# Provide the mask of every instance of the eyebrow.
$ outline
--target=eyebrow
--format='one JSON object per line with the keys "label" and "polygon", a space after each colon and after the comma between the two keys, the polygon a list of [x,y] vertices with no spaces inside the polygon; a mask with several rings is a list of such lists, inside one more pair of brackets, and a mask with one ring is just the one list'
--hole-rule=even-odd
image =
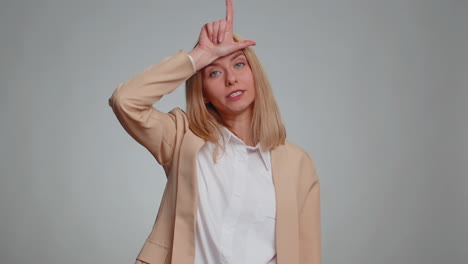
{"label": "eyebrow", "polygon": [[[246,56],[245,55],[243,52],[244,51],[240,51],[236,53],[235,54],[231,59],[231,61],[236,59],[238,57],[242,55]],[[214,62],[206,66],[207,67],[218,65],[220,65],[216,62]]]}

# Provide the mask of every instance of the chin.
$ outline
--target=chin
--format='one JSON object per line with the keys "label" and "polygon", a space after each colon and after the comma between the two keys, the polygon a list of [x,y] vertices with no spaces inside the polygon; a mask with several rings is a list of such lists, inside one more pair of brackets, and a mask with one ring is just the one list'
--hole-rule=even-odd
{"label": "chin", "polygon": [[253,111],[253,104],[249,105],[245,105],[237,107],[235,107],[227,109],[226,110],[232,114],[239,114],[243,113],[247,111]]}

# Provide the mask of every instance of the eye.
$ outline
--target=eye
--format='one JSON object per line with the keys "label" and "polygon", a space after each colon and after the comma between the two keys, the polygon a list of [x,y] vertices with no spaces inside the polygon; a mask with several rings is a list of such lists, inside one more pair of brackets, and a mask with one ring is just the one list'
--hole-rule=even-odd
{"label": "eye", "polygon": [[214,71],[210,73],[209,76],[215,76],[219,75],[220,72],[218,71]]}
{"label": "eye", "polygon": [[238,62],[236,65],[236,67],[240,67],[245,65],[245,63],[243,62]]}

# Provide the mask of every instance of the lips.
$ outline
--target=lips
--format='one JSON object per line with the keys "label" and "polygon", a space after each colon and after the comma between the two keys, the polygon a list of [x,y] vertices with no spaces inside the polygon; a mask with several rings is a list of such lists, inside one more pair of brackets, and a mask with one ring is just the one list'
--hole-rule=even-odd
{"label": "lips", "polygon": [[228,94],[227,98],[233,98],[240,95],[244,93],[244,91],[242,90],[236,90],[234,91],[229,94]]}

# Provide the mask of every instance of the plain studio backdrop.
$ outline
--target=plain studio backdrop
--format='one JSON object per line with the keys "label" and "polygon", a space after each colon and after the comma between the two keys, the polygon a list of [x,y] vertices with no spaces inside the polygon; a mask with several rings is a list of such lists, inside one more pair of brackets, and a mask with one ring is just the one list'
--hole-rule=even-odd
{"label": "plain studio backdrop", "polygon": [[[246,38],[258,41],[255,49],[269,76],[286,125],[289,140],[301,146],[314,157],[321,182],[323,264],[463,264],[468,262],[468,140],[468,0],[328,0],[306,1],[234,0],[234,31]],[[202,24],[225,17],[225,0],[66,1],[62,0],[23,1],[3,0],[0,5],[0,154],[0,263],[16,264],[33,263],[133,263],[154,222],[166,180],[162,169],[148,151],[131,138],[120,125],[108,104],[108,100],[117,85],[179,50],[190,51],[197,40]],[[167,112],[177,106],[186,109],[183,85],[156,105]]]}

